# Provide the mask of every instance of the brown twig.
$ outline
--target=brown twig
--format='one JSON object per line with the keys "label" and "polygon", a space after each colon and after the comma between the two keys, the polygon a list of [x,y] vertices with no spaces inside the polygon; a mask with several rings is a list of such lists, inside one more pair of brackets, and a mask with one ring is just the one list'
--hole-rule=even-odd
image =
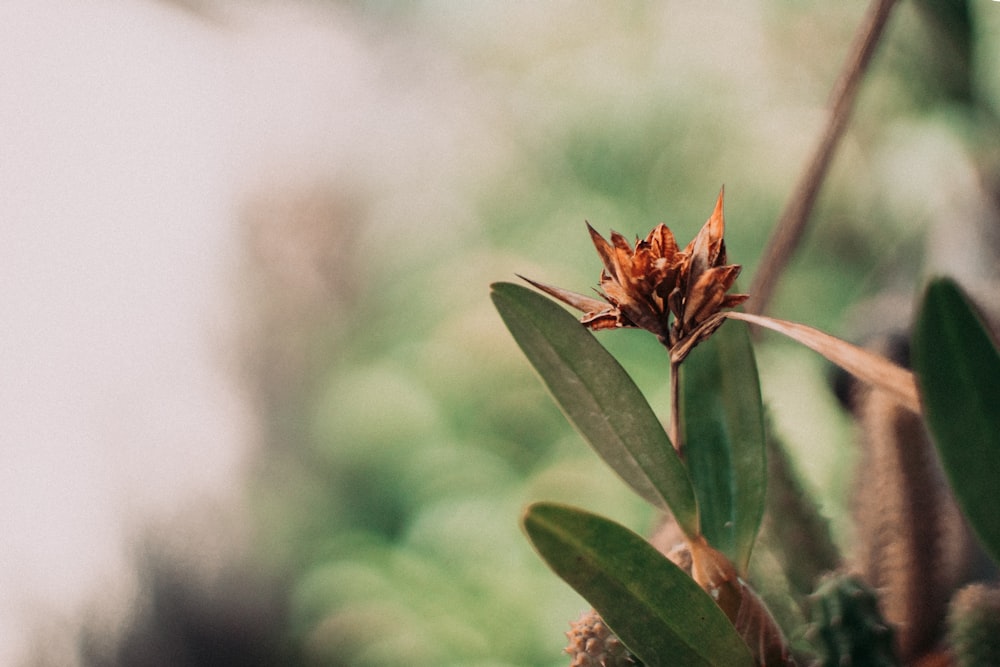
{"label": "brown twig", "polygon": [[858,30],[846,61],[831,95],[832,102],[826,127],[807,167],[796,186],[768,242],[750,290],[750,298],[746,303],[747,312],[762,314],[766,311],[778,280],[800,242],[810,215],[838,144],[848,124],[860,84],[886,26],[888,17],[897,0],[873,0]]}

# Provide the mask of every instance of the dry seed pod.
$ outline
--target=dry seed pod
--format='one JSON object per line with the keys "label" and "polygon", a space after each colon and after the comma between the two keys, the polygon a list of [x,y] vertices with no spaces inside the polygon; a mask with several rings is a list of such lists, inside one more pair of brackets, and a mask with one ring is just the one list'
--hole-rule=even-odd
{"label": "dry seed pod", "polygon": [[588,224],[588,231],[604,266],[600,279],[599,299],[525,279],[538,289],[584,313],[581,323],[593,330],[632,327],[645,329],[655,334],[671,351],[676,363],[695,345],[709,336],[723,321],[719,313],[742,303],[749,297],[744,294],[729,294],[741,269],[740,265],[728,264],[724,240],[723,192],[720,191],[713,213],[693,240],[681,251],[670,228],[661,223],[642,240],[637,238],[634,246],[621,234],[613,231],[608,241]]}
{"label": "dry seed pod", "polygon": [[635,667],[643,665],[609,629],[595,609],[583,613],[579,619],[571,623],[571,630],[566,633],[570,643],[564,651],[573,657],[569,667]]}

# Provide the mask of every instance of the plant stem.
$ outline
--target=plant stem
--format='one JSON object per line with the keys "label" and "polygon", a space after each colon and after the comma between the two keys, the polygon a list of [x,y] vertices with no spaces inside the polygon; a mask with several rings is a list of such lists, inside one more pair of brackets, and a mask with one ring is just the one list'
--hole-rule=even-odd
{"label": "plant stem", "polygon": [[676,361],[672,359],[670,363],[670,414],[668,432],[668,436],[682,461],[684,457],[683,446],[681,439],[679,423],[680,410],[679,387],[679,377],[680,361]]}
{"label": "plant stem", "polygon": [[836,148],[848,124],[860,84],[886,26],[888,17],[897,0],[873,0],[859,28],[845,63],[831,95],[832,104],[825,129],[807,167],[796,186],[769,240],[750,289],[750,297],[746,304],[747,312],[762,314],[766,311],[778,281],[801,240],[821,186],[827,173]]}

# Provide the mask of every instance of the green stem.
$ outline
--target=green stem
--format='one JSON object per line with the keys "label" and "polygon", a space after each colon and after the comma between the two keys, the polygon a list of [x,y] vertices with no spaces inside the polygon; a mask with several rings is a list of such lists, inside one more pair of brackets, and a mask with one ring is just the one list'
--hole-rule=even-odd
{"label": "green stem", "polygon": [[679,423],[680,411],[679,384],[679,377],[680,361],[676,361],[672,359],[670,365],[670,418],[669,422],[668,435],[676,451],[683,461],[684,455]]}

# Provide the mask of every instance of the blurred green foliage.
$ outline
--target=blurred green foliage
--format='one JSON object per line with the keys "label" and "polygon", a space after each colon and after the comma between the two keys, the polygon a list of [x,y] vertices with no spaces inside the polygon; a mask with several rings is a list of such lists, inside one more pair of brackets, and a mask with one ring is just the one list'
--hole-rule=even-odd
{"label": "blurred green foliage", "polygon": [[[293,578],[293,632],[309,664],[445,666],[562,665],[561,634],[586,605],[537,559],[516,526],[524,503],[537,498],[583,505],[646,533],[653,518],[572,431],[516,348],[488,301],[488,284],[520,273],[582,292],[596,284],[600,269],[583,224],[640,236],[663,220],[684,244],[704,223],[720,185],[725,184],[729,259],[744,265],[744,285],[817,134],[826,97],[864,4],[759,0],[735,6],[691,3],[481,4],[362,2],[344,4],[359,25],[413,45],[414,67],[447,64],[454,87],[473,91],[462,113],[489,130],[474,147],[459,151],[461,180],[443,183],[432,169],[401,190],[385,191],[395,179],[364,184],[372,203],[340,224],[359,226],[333,280],[350,292],[336,305],[308,303],[295,315],[263,313],[272,361],[261,365],[261,412],[266,434],[254,492],[263,550]],[[805,241],[772,307],[772,313],[852,338],[848,308],[890,286],[916,284],[924,257],[924,238],[941,210],[909,197],[915,168],[975,160],[962,142],[968,118],[943,109],[963,93],[933,96],[927,42],[931,32],[905,2],[895,16]],[[824,389],[825,366],[808,355],[781,363],[787,344],[767,339],[758,353],[763,391],[777,425],[803,459],[825,464],[803,467],[836,520],[851,459],[848,424]],[[667,367],[652,338],[635,331],[602,338],[658,410],[666,410]],[[915,129],[941,137],[900,159],[899,133]],[[378,206],[382,199],[414,203],[404,220],[395,206]],[[289,335],[304,343],[292,358],[280,352]],[[982,95],[1000,87],[986,81]]]}

